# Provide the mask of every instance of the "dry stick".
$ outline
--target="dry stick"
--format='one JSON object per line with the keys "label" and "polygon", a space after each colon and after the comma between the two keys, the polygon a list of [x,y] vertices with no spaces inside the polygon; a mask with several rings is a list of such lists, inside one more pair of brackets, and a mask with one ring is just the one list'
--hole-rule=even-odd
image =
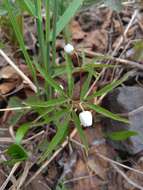
{"label": "dry stick", "polygon": [[28,175],[30,167],[31,167],[31,163],[27,162],[26,163],[24,170],[22,174],[22,177],[21,175],[17,181],[17,185],[16,190],[19,190],[23,185]]}
{"label": "dry stick", "polygon": [[133,186],[138,189],[143,190],[143,187],[139,185],[133,181],[121,170],[114,164],[111,163],[112,167],[124,178],[127,182]]}
{"label": "dry stick", "polygon": [[[64,142],[61,146],[53,155],[49,160],[45,161],[45,162],[38,170],[32,177],[32,178],[28,180],[28,181],[25,185],[25,187],[31,183],[45,168],[46,167],[53,161],[53,158],[54,160],[56,156],[67,146],[68,142],[68,140],[64,141]],[[74,129],[70,136],[70,138],[72,138],[76,135],[77,131],[77,129]]]}
{"label": "dry stick", "polygon": [[103,159],[109,162],[110,163],[115,164],[122,167],[137,173],[143,175],[143,171],[142,171],[135,169],[134,169],[130,167],[115,161],[101,154],[96,151],[97,156],[98,156]]}
{"label": "dry stick", "polygon": [[[25,144],[34,139],[40,136],[45,133],[44,129],[43,131],[41,131],[38,133],[29,138],[26,139],[22,141],[22,144]],[[8,143],[12,143],[16,141],[15,140],[9,137],[1,137],[0,140],[0,142]]]}
{"label": "dry stick", "polygon": [[7,111],[13,111],[18,110],[31,109],[31,107],[29,106],[25,106],[27,107],[18,107],[8,108],[4,108],[0,109],[0,112]]}
{"label": "dry stick", "polygon": [[[135,18],[136,18],[137,14],[138,14],[138,10],[135,10],[131,19],[124,32],[123,37],[122,35],[116,47],[113,52],[112,51],[111,57],[115,55],[118,49],[122,43],[128,32],[128,31],[133,23]],[[97,81],[95,80],[91,86],[88,92],[85,97],[87,97],[90,93],[96,84]],[[101,77],[102,73],[103,75],[106,69],[103,69],[100,74],[99,77],[100,75]],[[109,64],[110,60],[106,63]],[[119,59],[118,62],[120,60],[121,62],[121,59],[117,58]]]}
{"label": "dry stick", "polygon": [[132,17],[124,32],[123,36],[121,36],[118,43],[116,47],[112,53],[112,56],[114,56],[118,50],[123,41],[127,34],[135,19],[138,13],[138,12],[137,8],[134,12]]}
{"label": "dry stick", "polygon": [[5,190],[6,187],[11,178],[18,167],[19,167],[20,163],[16,163],[13,167],[9,175],[5,181],[0,188],[0,190]]}
{"label": "dry stick", "polygon": [[0,55],[10,64],[21,77],[21,78],[28,83],[26,84],[30,84],[29,85],[34,92],[37,92],[37,88],[31,80],[24,74],[12,60],[6,55],[4,51],[0,49]]}
{"label": "dry stick", "polygon": [[[120,58],[118,58],[108,55],[104,55],[100,53],[92,52],[94,51],[84,50],[84,53],[89,56],[93,56],[104,57],[102,58],[106,57],[104,58],[118,62],[122,64],[129,65],[129,66],[137,68],[143,70],[143,65],[140,64],[136,62]],[[78,51],[81,52],[81,50]]]}

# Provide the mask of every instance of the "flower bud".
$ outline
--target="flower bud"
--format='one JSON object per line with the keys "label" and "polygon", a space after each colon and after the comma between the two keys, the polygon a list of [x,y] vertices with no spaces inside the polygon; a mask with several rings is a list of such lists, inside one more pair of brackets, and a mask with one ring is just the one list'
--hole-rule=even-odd
{"label": "flower bud", "polygon": [[65,44],[64,51],[68,54],[72,54],[74,50],[74,48],[71,44],[67,44],[66,46]]}
{"label": "flower bud", "polygon": [[87,127],[92,126],[93,121],[92,114],[90,111],[83,111],[79,114],[79,118],[81,123],[84,127]]}

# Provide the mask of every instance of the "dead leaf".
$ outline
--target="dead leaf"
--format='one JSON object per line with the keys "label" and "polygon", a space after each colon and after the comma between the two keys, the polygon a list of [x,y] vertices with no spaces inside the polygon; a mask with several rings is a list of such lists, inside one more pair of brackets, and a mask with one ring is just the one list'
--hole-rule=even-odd
{"label": "dead leaf", "polygon": [[17,85],[17,81],[13,82],[15,81],[11,82],[5,82],[2,84],[0,84],[0,94],[4,95],[8,93],[14,89],[15,89]]}
{"label": "dead leaf", "polygon": [[[134,182],[140,185],[141,186],[143,186],[143,175],[137,173],[133,171],[130,171],[130,170],[126,173],[129,178]],[[141,157],[133,167],[135,169],[141,171],[143,171],[143,157]],[[127,181],[124,181],[124,186],[125,190],[136,190],[136,188],[128,183]]]}
{"label": "dead leaf", "polygon": [[3,67],[0,71],[0,79],[6,79],[19,78],[19,76],[14,69],[15,68],[13,68],[10,66],[7,66]]}
{"label": "dead leaf", "polygon": [[71,22],[71,27],[72,39],[75,41],[83,40],[86,35],[86,34],[87,33],[82,30],[80,24],[79,26],[79,22],[78,22],[74,20],[74,21]]}

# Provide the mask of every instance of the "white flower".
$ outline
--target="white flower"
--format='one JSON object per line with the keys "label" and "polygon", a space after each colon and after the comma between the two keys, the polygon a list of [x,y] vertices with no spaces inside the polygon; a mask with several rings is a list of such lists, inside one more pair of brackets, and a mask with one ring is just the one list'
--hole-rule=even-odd
{"label": "white flower", "polygon": [[69,44],[68,44],[64,46],[64,51],[68,54],[72,54],[74,50],[74,49],[73,45]]}
{"label": "white flower", "polygon": [[83,111],[79,114],[79,118],[81,123],[84,127],[87,127],[92,126],[93,121],[92,114],[90,111]]}

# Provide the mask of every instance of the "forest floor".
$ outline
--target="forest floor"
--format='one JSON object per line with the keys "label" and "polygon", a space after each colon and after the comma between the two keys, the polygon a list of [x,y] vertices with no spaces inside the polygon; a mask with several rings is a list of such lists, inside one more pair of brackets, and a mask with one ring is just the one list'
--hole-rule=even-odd
{"label": "forest floor", "polygon": [[[143,134],[142,123],[143,114],[141,109],[139,114],[128,118],[133,123],[124,126],[118,122],[114,123],[103,118],[99,118],[94,115],[94,123],[92,127],[85,128],[84,131],[89,143],[89,150],[88,157],[85,153],[78,134],[72,134],[66,142],[59,148],[51,159],[40,166],[35,163],[35,158],[46,145],[43,140],[51,138],[55,132],[52,128],[48,128],[40,127],[28,134],[23,144],[30,150],[35,150],[35,155],[29,160],[21,164],[17,164],[12,167],[1,164],[0,169],[0,190],[8,189],[43,190],[51,189],[56,190],[122,190],[130,190],[143,189],[143,144],[139,135],[132,137],[124,141],[118,141],[108,140],[105,135],[105,131],[110,132],[116,132],[112,125],[116,125],[118,131],[125,129],[129,131],[137,130],[139,134]],[[70,29],[72,37],[72,43],[76,50],[77,54],[81,53],[83,48],[88,61],[94,60],[99,63],[109,63],[115,65],[114,69],[103,69],[101,73],[101,79],[95,84],[94,89],[99,88],[129,71],[133,71],[133,75],[122,86],[118,88],[119,92],[123,98],[123,102],[119,102],[116,92],[111,93],[106,97],[101,97],[100,101],[102,105],[114,112],[121,113],[132,112],[142,106],[143,102],[143,77],[142,73],[143,67],[142,57],[143,39],[143,16],[141,11],[139,12],[131,5],[125,5],[123,10],[119,14],[105,7],[97,8],[93,6],[80,11],[70,23]],[[34,95],[34,92],[24,83],[19,75],[1,56],[0,58],[0,107],[5,108],[9,106],[12,98],[17,97],[21,100]],[[3,152],[8,145],[13,142],[14,132],[18,125],[14,126],[16,111],[10,111],[1,112],[0,119],[0,150],[2,159],[5,159]],[[0,40],[6,44],[3,49],[6,53],[18,66],[26,76],[31,77],[27,67],[24,63],[23,58],[15,46],[8,29],[9,25],[0,29]],[[24,33],[28,51],[32,54],[36,54],[36,48],[37,44],[36,37],[36,28],[33,27],[34,22],[25,16],[25,28]],[[56,40],[57,56],[57,64],[62,64],[63,58],[63,49],[65,44],[61,35]],[[80,84],[78,80],[75,85],[74,94],[75,100],[79,95]],[[21,118],[20,123],[31,120],[34,115],[31,113]],[[60,83],[65,84],[65,79],[63,76]],[[39,74],[39,79],[43,85],[43,79]],[[40,142],[44,142],[43,143],[40,148]]]}

